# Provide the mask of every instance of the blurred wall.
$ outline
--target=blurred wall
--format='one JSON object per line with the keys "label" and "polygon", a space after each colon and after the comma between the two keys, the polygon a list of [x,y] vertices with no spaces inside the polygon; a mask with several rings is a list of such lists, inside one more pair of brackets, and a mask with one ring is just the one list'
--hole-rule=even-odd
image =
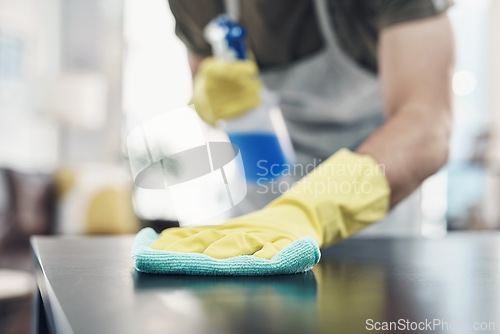
{"label": "blurred wall", "polygon": [[[117,162],[120,158],[120,136],[122,117],[122,52],[123,48],[122,33],[122,22],[123,0],[63,0],[61,6],[62,19],[61,24],[61,62],[60,75],[70,75],[74,85],[80,85],[82,90],[86,89],[85,85],[101,85],[100,90],[105,99],[99,98],[95,104],[104,104],[104,106],[93,106],[96,120],[92,120],[79,124],[71,123],[67,125],[63,123],[62,131],[61,156],[62,161],[82,161]],[[86,97],[83,92],[72,102],[76,104],[83,103]],[[79,110],[79,105],[74,105],[75,109]],[[101,107],[100,114],[95,110]]]}
{"label": "blurred wall", "polygon": [[498,70],[499,58],[495,51],[500,39],[498,25],[499,17],[497,0],[455,0],[455,5],[450,9],[449,14],[454,28],[457,45],[457,60],[455,73],[453,77],[454,111],[454,119],[450,155],[448,165],[441,171],[424,182],[422,208],[424,225],[436,231],[436,226],[442,226],[441,222],[445,222],[449,230],[500,228],[500,213],[497,208],[500,197],[500,186],[493,171],[498,160],[487,158],[492,155],[498,156],[498,143],[499,129],[497,125],[499,116],[498,103],[499,77]]}
{"label": "blurred wall", "polygon": [[[174,33],[175,21],[166,0],[151,0],[145,1],[125,0],[125,10],[124,31],[125,45],[124,80],[123,84],[124,90],[123,100],[124,106],[124,136],[123,143],[125,143],[128,132],[145,120],[159,114],[188,104],[191,94],[191,75],[187,58],[187,52],[184,45]],[[134,192],[134,207],[141,218],[148,220],[177,220],[166,190],[148,190],[136,188]],[[126,153],[126,146],[122,149]]]}
{"label": "blurred wall", "polygon": [[121,151],[121,135],[123,119],[122,95],[123,37],[123,0],[0,0],[0,171],[5,180],[2,191],[9,200],[4,219],[0,219],[0,237],[21,226],[34,226],[19,232],[27,235],[41,231],[40,226],[49,221],[54,225],[52,211],[57,211],[57,231],[63,233],[108,233],[133,232],[137,230],[136,221],[131,208],[131,179]]}
{"label": "blurred wall", "polygon": [[485,224],[487,227],[494,228],[500,227],[500,205],[498,205],[500,198],[500,1],[493,1],[491,7],[489,14],[488,38],[487,59],[489,66],[489,75],[487,79],[488,89],[488,98],[486,102],[489,116],[491,120],[489,124],[490,141],[487,150],[486,163],[487,161],[487,177],[483,213]]}
{"label": "blurred wall", "polygon": [[58,0],[1,0],[0,5],[0,167],[10,167],[30,171],[51,171],[57,163],[57,141],[58,135],[56,122],[48,115],[41,111],[42,89],[57,69],[59,58],[58,37],[59,5]]}
{"label": "blurred wall", "polygon": [[[31,171],[50,171],[57,168],[58,163],[72,161],[117,161],[120,157],[120,134],[122,118],[121,96],[122,80],[122,0],[42,0],[1,0],[0,5],[0,165]],[[89,115],[94,115],[94,120],[89,120]]]}
{"label": "blurred wall", "polygon": [[479,229],[500,228],[500,222],[487,209],[489,201],[500,201],[499,193],[494,195],[489,189],[498,187],[492,184],[492,165],[488,160],[488,151],[492,151],[499,130],[495,125],[499,110],[495,105],[498,92],[498,75],[494,69],[498,66],[499,59],[493,55],[499,38],[497,30],[491,28],[498,20],[498,0],[480,0],[474,1],[458,0],[450,13],[454,25],[457,41],[457,63],[456,72],[453,78],[453,89],[455,96],[454,125],[449,165],[446,170],[448,175],[447,208],[448,225],[450,229]]}

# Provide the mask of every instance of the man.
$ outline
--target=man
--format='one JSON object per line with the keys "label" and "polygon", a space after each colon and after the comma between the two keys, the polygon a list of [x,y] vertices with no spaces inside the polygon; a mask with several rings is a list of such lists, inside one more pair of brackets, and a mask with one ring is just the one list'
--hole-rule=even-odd
{"label": "man", "polygon": [[[248,29],[250,48],[260,69],[260,78],[268,88],[280,94],[282,111],[298,157],[298,163],[305,164],[317,157],[326,161],[284,194],[263,209],[218,226],[166,230],[152,248],[203,253],[219,259],[245,254],[270,259],[287,245],[305,236],[312,236],[320,247],[329,246],[382,219],[388,210],[410,195],[426,178],[440,169],[447,161],[452,118],[450,85],[454,62],[453,34],[448,17],[443,13],[451,4],[445,0],[366,0],[362,1],[330,0],[216,1],[170,0],[170,6],[177,20],[176,31],[188,48],[190,65],[195,79],[193,100],[200,116],[210,122],[242,114],[249,106],[247,102],[256,100],[255,70],[252,62],[221,63],[209,57],[211,50],[203,36],[203,27],[218,14],[237,8],[240,23]],[[364,183],[370,186],[365,191],[355,191],[353,185]],[[348,184],[349,190],[332,189],[331,184]],[[340,165],[350,172],[342,175],[335,172]],[[231,95],[244,102],[239,106],[231,101]]]}

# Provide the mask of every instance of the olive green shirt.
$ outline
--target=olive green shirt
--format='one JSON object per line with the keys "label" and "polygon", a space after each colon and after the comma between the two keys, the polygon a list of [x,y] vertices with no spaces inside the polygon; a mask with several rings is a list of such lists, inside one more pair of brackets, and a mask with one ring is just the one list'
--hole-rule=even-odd
{"label": "olive green shirt", "polygon": [[[240,0],[240,23],[248,29],[248,44],[262,70],[285,65],[320,51],[324,45],[315,12],[313,0]],[[361,66],[373,72],[377,72],[377,44],[380,33],[384,28],[404,22],[436,16],[446,11],[452,4],[452,0],[326,0],[338,40],[343,50]],[[199,54],[211,54],[211,48],[203,36],[203,29],[211,19],[225,12],[224,0],[169,0],[170,7],[176,19],[176,33],[190,51]]]}

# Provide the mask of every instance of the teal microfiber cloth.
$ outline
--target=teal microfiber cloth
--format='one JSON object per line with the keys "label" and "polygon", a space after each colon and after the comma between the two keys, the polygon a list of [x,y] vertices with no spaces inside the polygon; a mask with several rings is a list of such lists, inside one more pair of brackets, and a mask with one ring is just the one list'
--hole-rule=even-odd
{"label": "teal microfiber cloth", "polygon": [[151,228],[144,228],[135,237],[132,250],[132,257],[135,261],[135,267],[137,271],[154,274],[213,275],[242,276],[257,276],[291,274],[305,272],[311,269],[320,261],[320,251],[318,245],[312,237],[304,237],[286,246],[270,260],[255,257],[248,255],[238,256],[225,259],[215,259],[202,253],[186,253],[157,250],[148,247],[158,239],[159,235]]}

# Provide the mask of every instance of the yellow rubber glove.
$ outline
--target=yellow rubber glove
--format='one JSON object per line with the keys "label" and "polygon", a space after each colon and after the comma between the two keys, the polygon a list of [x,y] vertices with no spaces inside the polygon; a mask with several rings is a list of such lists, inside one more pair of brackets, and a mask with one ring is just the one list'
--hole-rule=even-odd
{"label": "yellow rubber glove", "polygon": [[217,121],[223,119],[229,119],[238,116],[247,111],[255,107],[261,102],[260,95],[262,84],[257,76],[258,68],[255,62],[251,60],[229,62],[216,60],[212,57],[208,57],[202,62],[194,79],[193,96],[191,101],[195,106],[196,110],[202,119],[213,125]]}
{"label": "yellow rubber glove", "polygon": [[382,170],[371,157],[357,154],[343,148],[294,185],[291,189],[264,208],[253,213],[233,219],[220,225],[186,228],[165,229],[151,248],[160,250],[203,253],[217,259],[221,259],[241,255],[252,255],[262,258],[270,259],[290,243],[306,236],[312,236],[320,247],[327,247],[350,236],[373,223],[383,219],[389,207],[390,188]]}

